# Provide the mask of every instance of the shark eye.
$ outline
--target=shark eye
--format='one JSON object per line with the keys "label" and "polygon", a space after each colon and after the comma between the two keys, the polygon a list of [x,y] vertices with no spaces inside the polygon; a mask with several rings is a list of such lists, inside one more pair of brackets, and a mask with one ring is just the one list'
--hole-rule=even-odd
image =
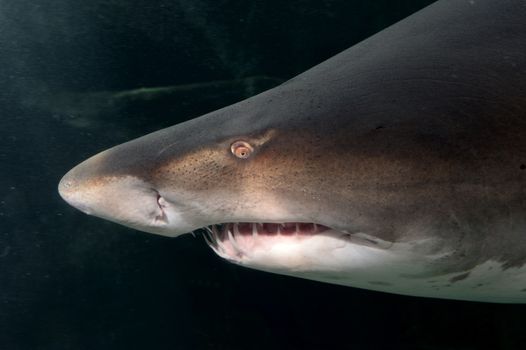
{"label": "shark eye", "polygon": [[247,158],[251,155],[253,151],[253,147],[248,143],[244,141],[235,141],[231,146],[231,150],[232,154],[238,158],[242,159],[246,159]]}

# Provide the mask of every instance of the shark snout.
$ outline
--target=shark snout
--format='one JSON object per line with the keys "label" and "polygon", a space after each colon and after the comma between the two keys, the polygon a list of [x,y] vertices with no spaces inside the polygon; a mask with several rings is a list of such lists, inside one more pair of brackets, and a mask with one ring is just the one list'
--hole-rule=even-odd
{"label": "shark snout", "polygon": [[88,160],[76,166],[63,176],[58,185],[58,191],[61,197],[69,204],[85,213],[90,215],[94,213],[93,207],[97,208],[97,202],[102,201],[107,201],[103,194],[104,190],[102,184],[101,178],[92,176],[89,171],[90,167],[88,163],[92,163]]}
{"label": "shark snout", "polygon": [[173,236],[187,232],[191,227],[186,224],[179,213],[179,208],[164,197],[159,189],[152,183],[136,175],[124,172],[119,173],[108,171],[108,162],[102,160],[100,156],[95,156],[78,165],[69,171],[59,182],[58,191],[61,197],[69,204],[82,212],[124,225],[142,231],[164,235]]}
{"label": "shark snout", "polygon": [[67,203],[76,208],[87,214],[92,214],[88,204],[83,201],[82,190],[82,185],[77,181],[68,173],[63,177],[59,183],[58,187],[58,191],[60,195]]}
{"label": "shark snout", "polygon": [[143,230],[150,231],[154,227],[158,229],[166,224],[166,214],[160,204],[159,194],[151,184],[135,176],[124,174],[113,174],[94,171],[93,162],[89,160],[78,165],[67,173],[60,181],[58,187],[59,194],[67,203],[85,213],[99,217],[131,227]]}

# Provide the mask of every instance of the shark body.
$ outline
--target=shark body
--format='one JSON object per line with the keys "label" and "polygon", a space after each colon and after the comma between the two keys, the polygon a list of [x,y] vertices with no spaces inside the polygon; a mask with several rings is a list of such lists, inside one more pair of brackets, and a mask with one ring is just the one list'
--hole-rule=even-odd
{"label": "shark body", "polygon": [[267,271],[343,285],[409,295],[491,302],[526,303],[526,0],[442,0],[277,87],[236,104],[106,150],[75,167],[60,181],[59,192],[65,200],[82,211],[143,231],[174,237],[204,227],[209,230],[208,243],[220,256],[236,264]]}

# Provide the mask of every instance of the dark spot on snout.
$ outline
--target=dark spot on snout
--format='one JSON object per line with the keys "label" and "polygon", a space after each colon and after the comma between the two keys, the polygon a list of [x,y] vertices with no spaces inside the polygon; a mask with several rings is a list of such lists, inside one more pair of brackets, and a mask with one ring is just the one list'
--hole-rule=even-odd
{"label": "dark spot on snout", "polygon": [[525,170],[526,169],[526,165],[525,164],[521,164],[520,168],[521,170]]}
{"label": "dark spot on snout", "polygon": [[522,292],[526,292],[526,288],[525,288],[520,291]]}
{"label": "dark spot on snout", "polygon": [[450,282],[453,283],[466,279],[470,274],[470,272],[466,272],[459,275],[455,276],[450,279]]}
{"label": "dark spot on snout", "polygon": [[377,130],[385,128],[386,127],[379,125],[381,126],[377,126],[375,129]]}

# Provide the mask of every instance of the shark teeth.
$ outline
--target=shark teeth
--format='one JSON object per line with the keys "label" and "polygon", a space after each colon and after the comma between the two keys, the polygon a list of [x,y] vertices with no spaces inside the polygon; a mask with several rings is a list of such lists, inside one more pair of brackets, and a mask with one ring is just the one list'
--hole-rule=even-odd
{"label": "shark teeth", "polygon": [[230,242],[237,252],[239,254],[243,254],[243,250],[238,244],[235,238],[235,234],[239,235],[239,230],[237,224],[234,224],[233,227],[233,232],[229,229],[231,228],[227,228],[227,234]]}
{"label": "shark teeth", "polygon": [[212,225],[204,228],[211,236],[215,236],[216,240],[228,239],[231,234],[235,238],[238,234],[243,236],[250,235],[256,237],[260,235],[289,235],[293,234],[298,235],[302,234],[309,235],[320,233],[330,228],[314,223],[300,223],[296,222],[276,223],[253,223],[242,222],[238,223],[227,223],[219,225]]}
{"label": "shark teeth", "polygon": [[220,245],[218,244],[217,235],[217,229],[214,224],[212,227],[205,227],[205,231],[204,232],[203,237],[207,245],[212,248],[215,253],[220,256],[223,256],[221,251],[220,250]]}
{"label": "shark teeth", "polygon": [[220,257],[237,264],[244,264],[256,258],[262,254],[266,254],[277,247],[290,246],[311,238],[315,235],[331,229],[323,225],[311,223],[295,222],[275,223],[237,222],[212,225],[204,228],[201,232],[206,243]]}

